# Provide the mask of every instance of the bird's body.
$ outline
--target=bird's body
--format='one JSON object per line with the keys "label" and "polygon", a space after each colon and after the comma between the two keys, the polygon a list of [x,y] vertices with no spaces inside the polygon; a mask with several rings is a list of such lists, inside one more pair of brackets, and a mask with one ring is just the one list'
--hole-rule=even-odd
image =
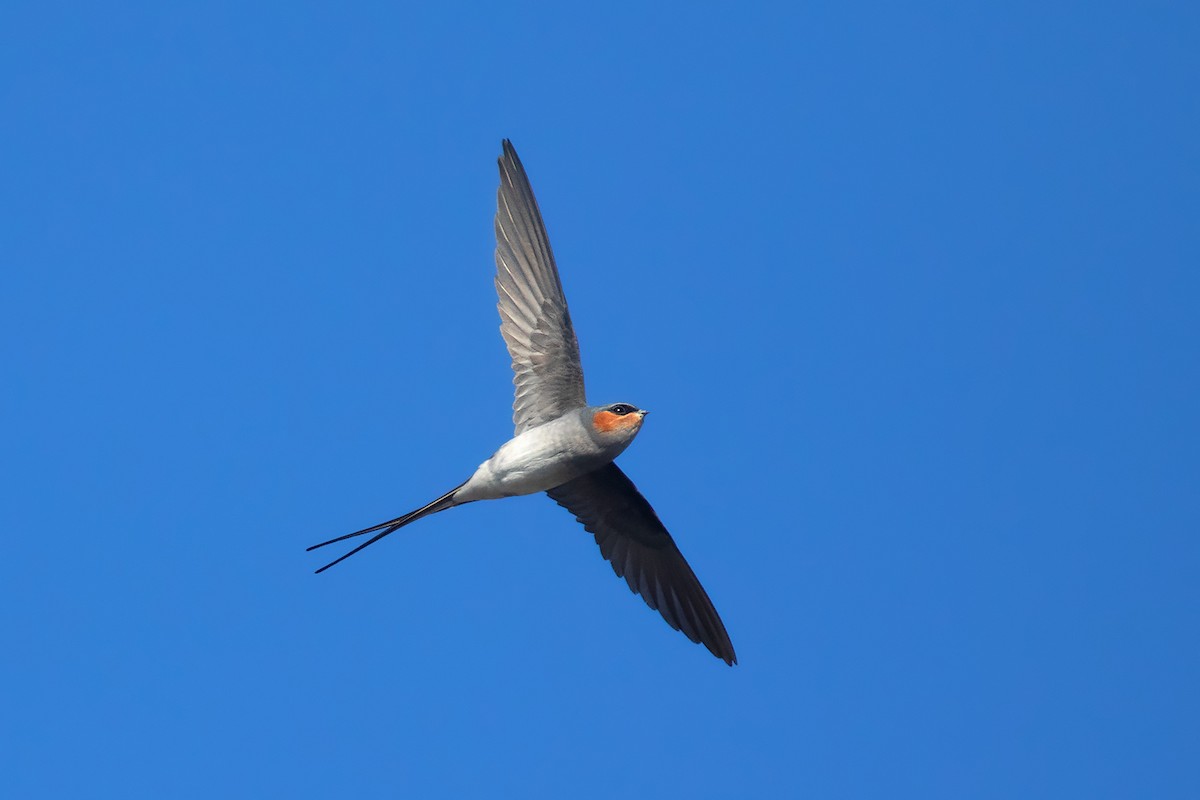
{"label": "bird's body", "polygon": [[570,511],[593,536],[618,575],[671,625],[731,665],[737,662],[733,647],[712,603],[652,508],[614,462],[638,434],[647,412],[627,403],[587,406],[578,346],[546,232],[525,171],[507,139],[499,162],[501,177],[496,216],[496,278],[502,334],[512,358],[516,388],[514,407],[514,436],[478,467],[467,481],[427,505],[389,521],[315,545],[310,550],[378,530],[372,538],[317,571],[321,572],[396,530],[426,516],[470,502],[543,492]]}
{"label": "bird's body", "polygon": [[640,427],[645,411],[630,412],[624,415],[632,423],[620,428],[609,424],[607,415],[621,418],[605,408],[585,408],[569,411],[557,418],[520,433],[500,447],[493,456],[483,463],[454,496],[460,503],[545,492],[613,461],[632,441]]}

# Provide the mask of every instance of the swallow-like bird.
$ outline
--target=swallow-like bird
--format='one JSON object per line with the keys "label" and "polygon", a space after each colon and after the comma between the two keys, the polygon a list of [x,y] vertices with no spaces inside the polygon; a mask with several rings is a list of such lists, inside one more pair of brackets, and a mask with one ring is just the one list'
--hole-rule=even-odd
{"label": "swallow-like bird", "polygon": [[373,532],[374,536],[316,572],[321,572],[418,519],[470,502],[544,492],[575,516],[595,540],[618,576],[671,626],[730,665],[737,663],[732,643],[713,604],[654,510],[614,461],[640,432],[647,411],[625,402],[591,407],[586,402],[579,348],[545,227],[526,173],[511,143],[504,139],[498,164],[500,175],[495,222],[498,307],[502,332],[515,372],[514,435],[464,483],[426,505],[395,519],[315,545],[310,550]]}

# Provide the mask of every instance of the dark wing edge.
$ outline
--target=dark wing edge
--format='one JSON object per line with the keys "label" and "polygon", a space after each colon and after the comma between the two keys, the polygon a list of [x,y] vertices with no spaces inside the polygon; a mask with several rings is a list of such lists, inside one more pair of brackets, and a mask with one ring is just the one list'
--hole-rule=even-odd
{"label": "dark wing edge", "polygon": [[601,468],[548,491],[550,497],[573,514],[589,533],[593,534],[604,558],[609,561],[616,574],[624,578],[633,592],[637,594],[673,628],[680,631],[692,641],[703,645],[715,656],[731,666],[738,662],[726,629],[710,599],[658,516],[633,483],[614,462]]}
{"label": "dark wing edge", "polygon": [[563,412],[586,404],[578,344],[545,227],[525,169],[510,142],[505,139],[498,162],[500,174],[495,222],[496,245],[496,279],[502,335],[511,356],[515,382],[514,422],[517,433],[560,416]]}

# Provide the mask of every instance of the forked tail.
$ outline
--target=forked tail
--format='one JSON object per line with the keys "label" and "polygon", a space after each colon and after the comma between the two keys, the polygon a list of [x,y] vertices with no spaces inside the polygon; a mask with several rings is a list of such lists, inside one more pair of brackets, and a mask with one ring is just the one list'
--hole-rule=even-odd
{"label": "forked tail", "polygon": [[454,498],[455,494],[461,489],[464,483],[428,504],[420,508],[392,520],[308,547],[305,551],[310,551],[355,537],[377,531],[381,532],[314,572],[318,574],[337,564],[399,529],[422,518],[458,505]]}

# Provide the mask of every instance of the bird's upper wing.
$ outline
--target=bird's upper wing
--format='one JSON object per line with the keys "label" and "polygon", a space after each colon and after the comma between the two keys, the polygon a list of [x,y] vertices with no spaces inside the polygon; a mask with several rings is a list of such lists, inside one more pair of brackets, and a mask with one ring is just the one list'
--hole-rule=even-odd
{"label": "bird's upper wing", "polygon": [[595,538],[605,559],[610,562],[615,572],[674,628],[681,631],[694,642],[701,643],[717,657],[732,665],[736,663],[736,655],[723,623],[705,591],[651,506],[614,462],[548,491],[549,496],[573,514]]}
{"label": "bird's upper wing", "polygon": [[511,357],[515,383],[514,420],[516,434],[554,419],[566,411],[586,405],[579,350],[545,227],[523,166],[510,142],[505,139],[499,163],[500,179],[495,220],[498,308],[501,319],[501,332]]}

